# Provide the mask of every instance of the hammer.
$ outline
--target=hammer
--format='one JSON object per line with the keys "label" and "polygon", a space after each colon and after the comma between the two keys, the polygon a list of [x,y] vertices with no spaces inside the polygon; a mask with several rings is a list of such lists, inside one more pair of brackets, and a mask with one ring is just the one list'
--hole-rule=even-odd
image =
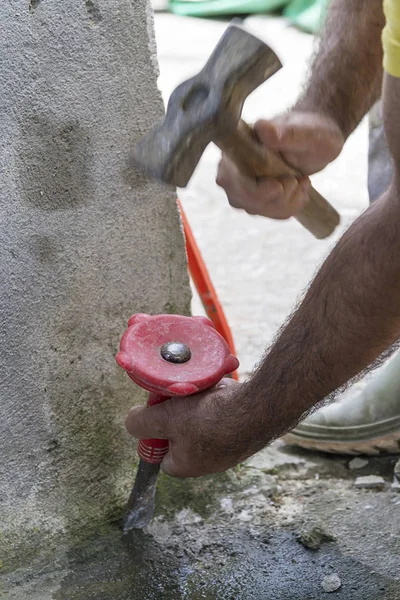
{"label": "hammer", "polygon": [[[269,46],[245,30],[235,20],[230,24],[204,67],[197,75],[178,86],[171,95],[164,120],[143,138],[132,152],[130,163],[153,178],[177,187],[186,187],[206,147],[213,142],[234,162],[242,173],[252,178],[277,177],[288,175],[301,176],[300,171],[288,164],[278,152],[268,150],[258,142],[254,130],[241,119],[242,108],[248,95],[282,67],[280,60]],[[333,232],[340,221],[339,213],[312,187],[304,209],[294,217],[318,239],[326,238]]]}

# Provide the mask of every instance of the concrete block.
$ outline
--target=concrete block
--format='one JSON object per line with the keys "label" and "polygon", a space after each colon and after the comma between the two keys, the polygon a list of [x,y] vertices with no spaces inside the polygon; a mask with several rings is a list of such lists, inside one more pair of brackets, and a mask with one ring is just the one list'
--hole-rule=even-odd
{"label": "concrete block", "polygon": [[145,0],[15,0],[0,4],[0,204],[0,319],[0,406],[0,555],[4,570],[19,567],[43,553],[53,554],[63,540],[75,538],[119,516],[134,476],[135,446],[125,431],[124,422],[128,407],[145,398],[113,360],[130,315],[136,312],[189,312],[190,296],[182,233],[174,193],[127,169],[128,149],[162,116],[163,106],[157,86],[157,65],[151,8]]}

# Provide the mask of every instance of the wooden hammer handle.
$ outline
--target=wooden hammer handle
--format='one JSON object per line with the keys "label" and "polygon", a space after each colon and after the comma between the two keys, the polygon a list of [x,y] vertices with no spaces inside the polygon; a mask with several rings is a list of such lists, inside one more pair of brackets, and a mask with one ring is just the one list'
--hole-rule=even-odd
{"label": "wooden hammer handle", "polygon": [[[253,178],[258,177],[279,177],[285,175],[301,176],[301,172],[286,163],[279,153],[265,148],[257,139],[254,131],[245,121],[240,121],[238,129],[232,134],[215,140],[216,145],[234,162],[243,174]],[[318,239],[326,238],[333,232],[340,221],[339,213],[312,187],[309,193],[309,200],[303,209],[294,217]]]}

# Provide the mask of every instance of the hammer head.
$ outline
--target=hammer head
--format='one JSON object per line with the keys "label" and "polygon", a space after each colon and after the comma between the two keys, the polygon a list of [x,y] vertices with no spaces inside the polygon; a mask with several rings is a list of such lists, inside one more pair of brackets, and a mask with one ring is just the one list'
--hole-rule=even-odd
{"label": "hammer head", "polygon": [[179,85],[171,95],[165,117],[161,124],[143,138],[133,151],[131,161],[134,166],[156,179],[178,187],[186,187],[205,149],[211,141],[233,132],[237,128],[244,103],[248,95],[283,66],[269,46],[234,22],[229,26],[204,67],[199,74]]}

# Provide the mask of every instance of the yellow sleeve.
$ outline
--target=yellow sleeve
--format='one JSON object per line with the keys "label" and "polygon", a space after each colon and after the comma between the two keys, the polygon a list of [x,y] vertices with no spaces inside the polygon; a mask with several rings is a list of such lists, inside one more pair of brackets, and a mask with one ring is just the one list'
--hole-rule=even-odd
{"label": "yellow sleeve", "polygon": [[383,66],[386,72],[395,77],[400,78],[400,0],[384,0],[384,9],[386,20],[386,25],[383,31],[382,36],[383,49],[384,53]]}

